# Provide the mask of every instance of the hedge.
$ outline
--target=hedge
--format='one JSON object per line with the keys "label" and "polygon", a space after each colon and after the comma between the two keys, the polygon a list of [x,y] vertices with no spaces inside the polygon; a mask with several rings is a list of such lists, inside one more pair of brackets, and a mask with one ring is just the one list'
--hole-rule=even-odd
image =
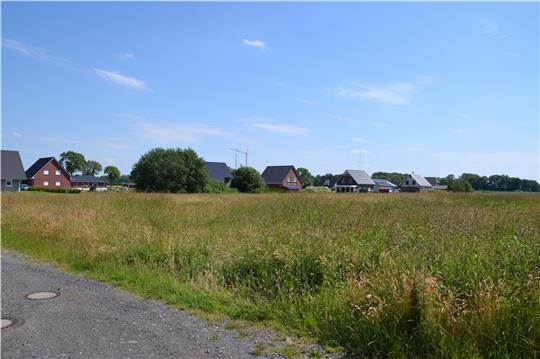
{"label": "hedge", "polygon": [[53,188],[35,187],[32,187],[28,188],[28,191],[39,191],[43,192],[62,193],[67,193],[71,194],[80,193],[81,191],[80,189],[68,188]]}

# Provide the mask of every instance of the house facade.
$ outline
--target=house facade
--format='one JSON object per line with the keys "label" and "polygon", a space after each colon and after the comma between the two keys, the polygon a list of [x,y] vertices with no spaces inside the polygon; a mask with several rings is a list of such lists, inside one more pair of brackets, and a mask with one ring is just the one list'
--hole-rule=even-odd
{"label": "house facade", "polygon": [[432,189],[432,185],[422,176],[418,174],[412,173],[405,177],[405,178],[401,183],[399,187],[402,192],[417,192],[424,191]]}
{"label": "house facade", "polygon": [[262,175],[266,185],[270,188],[292,190],[300,190],[303,186],[303,182],[297,172],[294,166],[290,165],[283,166],[267,166]]}
{"label": "house facade", "polygon": [[374,190],[375,184],[374,180],[370,178],[367,172],[360,170],[346,170],[337,180],[335,186],[336,192],[342,193],[349,192],[371,192]]}
{"label": "house facade", "polygon": [[373,190],[374,192],[383,193],[390,193],[397,192],[398,188],[395,184],[385,179],[373,179],[374,183],[375,181],[375,186]]}
{"label": "house facade", "polygon": [[37,160],[31,167],[26,170],[26,173],[30,186],[50,188],[71,188],[70,176],[59,162],[53,157],[45,157]]}
{"label": "house facade", "polygon": [[231,169],[223,162],[205,162],[207,169],[209,178],[225,183],[226,185],[230,185],[232,180],[232,176]]}
{"label": "house facade", "polygon": [[1,192],[13,192],[21,190],[21,185],[24,183],[22,182],[28,180],[18,151],[5,150],[1,150]]}
{"label": "house facade", "polygon": [[71,178],[71,183],[74,188],[79,189],[83,191],[87,191],[94,190],[99,192],[107,190],[108,181],[109,180],[90,175],[76,175]]}

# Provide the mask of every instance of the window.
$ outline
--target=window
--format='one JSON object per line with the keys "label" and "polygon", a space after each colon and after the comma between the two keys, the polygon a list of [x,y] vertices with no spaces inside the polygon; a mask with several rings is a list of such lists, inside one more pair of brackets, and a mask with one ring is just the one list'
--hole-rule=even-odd
{"label": "window", "polygon": [[412,182],[413,185],[416,185],[416,181],[414,179]]}
{"label": "window", "polygon": [[56,170],[55,173],[58,177],[59,176],[61,175],[61,171],[60,170]]}
{"label": "window", "polygon": [[44,181],[43,184],[43,186],[49,186],[49,182],[48,181]]}
{"label": "window", "polygon": [[291,177],[288,177],[288,181],[287,181],[289,185],[292,181]]}
{"label": "window", "polygon": [[12,179],[6,179],[6,187],[12,187]]}
{"label": "window", "polygon": [[408,180],[404,183],[407,185],[409,185],[409,181]]}
{"label": "window", "polygon": [[293,179],[293,183],[296,184],[297,184],[297,179],[295,176]]}
{"label": "window", "polygon": [[59,187],[60,185],[61,187],[61,182],[60,181],[56,181],[55,184],[55,186]]}
{"label": "window", "polygon": [[43,173],[46,177],[47,176],[49,175],[49,170],[44,170]]}

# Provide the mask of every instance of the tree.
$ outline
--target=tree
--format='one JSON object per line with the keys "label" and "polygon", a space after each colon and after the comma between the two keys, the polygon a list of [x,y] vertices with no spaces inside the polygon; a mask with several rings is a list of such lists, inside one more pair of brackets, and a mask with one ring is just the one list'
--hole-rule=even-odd
{"label": "tree", "polygon": [[336,174],[336,175],[329,173],[328,173],[324,175],[316,175],[314,178],[314,185],[317,186],[323,186],[328,185],[328,187],[333,187],[340,175]]}
{"label": "tree", "polygon": [[104,174],[108,177],[110,184],[112,184],[120,178],[121,174],[118,168],[110,165],[111,166],[107,166],[104,170]]}
{"label": "tree", "polygon": [[302,180],[304,184],[304,187],[313,186],[315,178],[312,175],[308,169],[300,167],[300,168],[297,169],[298,174]]}
{"label": "tree", "polygon": [[70,176],[79,171],[83,171],[86,161],[83,155],[79,153],[72,151],[68,151],[60,154],[60,163],[66,170]]}
{"label": "tree", "polygon": [[190,193],[203,191],[208,179],[207,169],[204,160],[198,156],[196,152],[190,148],[186,149],[176,148],[172,149],[154,148],[141,156],[137,163],[133,167],[130,177],[135,183],[138,190],[153,192],[188,192]]}
{"label": "tree", "polygon": [[259,172],[255,169],[251,167],[241,167],[233,172],[233,179],[230,186],[237,189],[241,192],[254,193],[260,192],[264,188],[265,184],[263,179]]}
{"label": "tree", "polygon": [[93,160],[90,160],[86,161],[83,167],[82,172],[84,175],[89,175],[94,176],[99,173],[102,169],[102,165],[98,162]]}

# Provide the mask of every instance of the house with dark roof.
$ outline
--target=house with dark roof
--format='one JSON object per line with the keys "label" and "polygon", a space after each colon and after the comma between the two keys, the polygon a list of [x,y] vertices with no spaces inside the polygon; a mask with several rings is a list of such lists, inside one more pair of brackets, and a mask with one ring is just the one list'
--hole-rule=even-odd
{"label": "house with dark roof", "polygon": [[431,184],[433,189],[436,190],[448,190],[448,186],[442,184],[439,177],[425,177],[426,180]]}
{"label": "house with dark roof", "polygon": [[39,159],[31,166],[26,171],[26,173],[30,186],[38,187],[61,188],[71,188],[70,176],[60,163],[53,157],[45,157]]}
{"label": "house with dark roof", "polygon": [[373,192],[384,193],[388,193],[397,192],[398,188],[398,186],[391,182],[385,179],[372,179],[375,183],[375,188],[374,186]]}
{"label": "house with dark roof", "polygon": [[1,192],[16,191],[20,191],[22,182],[27,180],[27,177],[23,167],[19,152],[10,150],[1,150],[1,171],[0,175],[1,179]]}
{"label": "house with dark roof", "polygon": [[292,190],[300,190],[303,186],[303,182],[296,170],[294,166],[290,165],[281,165],[279,166],[267,166],[265,170],[263,171],[262,176],[265,182],[266,186],[270,188]]}
{"label": "house with dark roof", "polygon": [[346,170],[337,180],[335,186],[336,191],[341,193],[346,192],[372,192],[375,186],[375,182],[368,174],[368,173],[362,170]]}
{"label": "house with dark roof", "polygon": [[402,192],[417,192],[424,191],[432,189],[432,185],[422,176],[413,172],[405,177],[399,186]]}
{"label": "house with dark roof", "polygon": [[102,178],[90,175],[76,175],[71,178],[71,183],[73,187],[85,191],[89,190],[96,191],[107,191],[108,180],[106,178]]}
{"label": "house with dark roof", "polygon": [[222,182],[223,182],[228,186],[232,180],[232,176],[231,169],[223,162],[205,162],[208,173],[209,178]]}

